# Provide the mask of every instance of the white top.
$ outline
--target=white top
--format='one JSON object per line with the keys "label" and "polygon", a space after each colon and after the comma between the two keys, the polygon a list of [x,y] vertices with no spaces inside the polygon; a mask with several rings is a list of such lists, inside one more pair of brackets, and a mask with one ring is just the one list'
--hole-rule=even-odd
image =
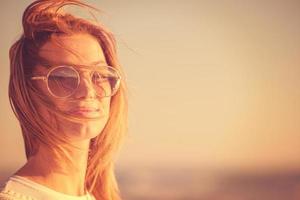
{"label": "white top", "polygon": [[43,185],[42,185],[30,180],[23,177],[14,175],[15,176],[10,177],[5,183],[0,186],[0,200],[96,200],[94,196],[89,193],[85,195],[81,196],[73,196],[58,192]]}

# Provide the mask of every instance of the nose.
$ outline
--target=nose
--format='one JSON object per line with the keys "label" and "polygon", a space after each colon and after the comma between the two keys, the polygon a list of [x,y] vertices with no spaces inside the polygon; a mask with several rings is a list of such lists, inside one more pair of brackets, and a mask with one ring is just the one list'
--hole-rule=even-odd
{"label": "nose", "polygon": [[84,73],[80,75],[80,83],[74,95],[75,98],[80,99],[92,99],[97,97],[96,92],[91,81],[90,75],[88,73]]}

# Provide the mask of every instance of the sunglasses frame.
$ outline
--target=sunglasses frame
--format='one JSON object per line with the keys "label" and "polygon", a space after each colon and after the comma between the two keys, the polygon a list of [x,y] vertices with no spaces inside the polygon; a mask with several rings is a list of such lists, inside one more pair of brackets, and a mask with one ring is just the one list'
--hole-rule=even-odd
{"label": "sunglasses frame", "polygon": [[[49,70],[46,75],[47,76],[31,76],[30,79],[33,80],[39,80],[46,81],[46,85],[49,93],[56,98],[63,99],[67,98],[71,96],[75,93],[79,86],[80,85],[81,77],[78,71],[75,67],[68,65],[57,65],[59,66],[54,66],[49,68]],[[69,68],[75,72],[77,76],[77,86],[72,92],[72,93],[66,96],[62,97],[58,96],[53,93],[49,87],[49,84],[48,79],[51,73],[58,68]],[[105,65],[107,66],[102,66],[100,67],[105,67],[116,73],[117,77],[116,76],[117,80],[115,87],[114,89],[113,87],[113,92],[108,96],[101,96],[100,98],[110,97],[115,95],[119,89],[119,88],[121,81],[121,76],[118,70],[115,68],[111,66]],[[85,68],[93,73],[99,69],[99,66],[93,66],[90,70],[91,66],[81,65],[75,65],[83,68]],[[97,94],[96,92],[97,96],[100,96]]]}

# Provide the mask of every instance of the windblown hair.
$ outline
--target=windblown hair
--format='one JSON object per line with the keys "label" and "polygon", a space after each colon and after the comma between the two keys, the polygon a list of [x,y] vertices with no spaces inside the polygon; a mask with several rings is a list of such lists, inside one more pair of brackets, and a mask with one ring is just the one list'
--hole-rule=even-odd
{"label": "windblown hair", "polygon": [[[80,33],[86,33],[91,35],[97,39],[103,50],[107,63],[121,72],[121,76],[124,77],[123,73],[117,58],[116,43],[113,34],[102,25],[83,18],[77,17],[73,14],[68,13],[64,11],[63,7],[71,5],[90,10],[98,10],[78,0],[37,0],[28,6],[24,12],[22,20],[24,31],[21,36],[12,46],[9,53],[10,61],[9,97],[12,108],[20,124],[25,145],[26,157],[28,159],[36,153],[40,145],[44,145],[61,153],[65,152],[62,146],[66,141],[53,133],[53,129],[41,115],[33,99],[32,86],[28,77],[32,73],[34,68],[42,58],[39,57],[39,50],[46,42],[50,40],[53,34],[64,35],[70,35]],[[97,200],[117,200],[121,199],[114,172],[114,159],[116,154],[127,131],[127,120],[128,112],[127,91],[124,78],[122,78],[119,90],[111,99],[109,119],[103,130],[91,143],[85,182],[87,189],[95,196]]]}

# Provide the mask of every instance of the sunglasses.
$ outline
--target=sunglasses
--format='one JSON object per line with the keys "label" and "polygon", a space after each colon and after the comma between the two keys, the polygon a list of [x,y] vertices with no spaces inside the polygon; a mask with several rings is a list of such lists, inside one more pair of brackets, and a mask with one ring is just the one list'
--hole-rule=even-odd
{"label": "sunglasses", "polygon": [[89,71],[90,80],[97,95],[100,98],[113,96],[118,91],[120,84],[121,78],[120,74],[117,69],[110,66],[95,66],[93,67],[81,65],[72,66],[64,65],[59,65],[61,66],[50,67],[48,72],[47,72],[46,76],[31,76],[31,80],[41,80],[46,82],[47,87],[50,94],[57,98],[66,98],[72,96],[78,88],[81,80],[80,75],[81,71]]}

